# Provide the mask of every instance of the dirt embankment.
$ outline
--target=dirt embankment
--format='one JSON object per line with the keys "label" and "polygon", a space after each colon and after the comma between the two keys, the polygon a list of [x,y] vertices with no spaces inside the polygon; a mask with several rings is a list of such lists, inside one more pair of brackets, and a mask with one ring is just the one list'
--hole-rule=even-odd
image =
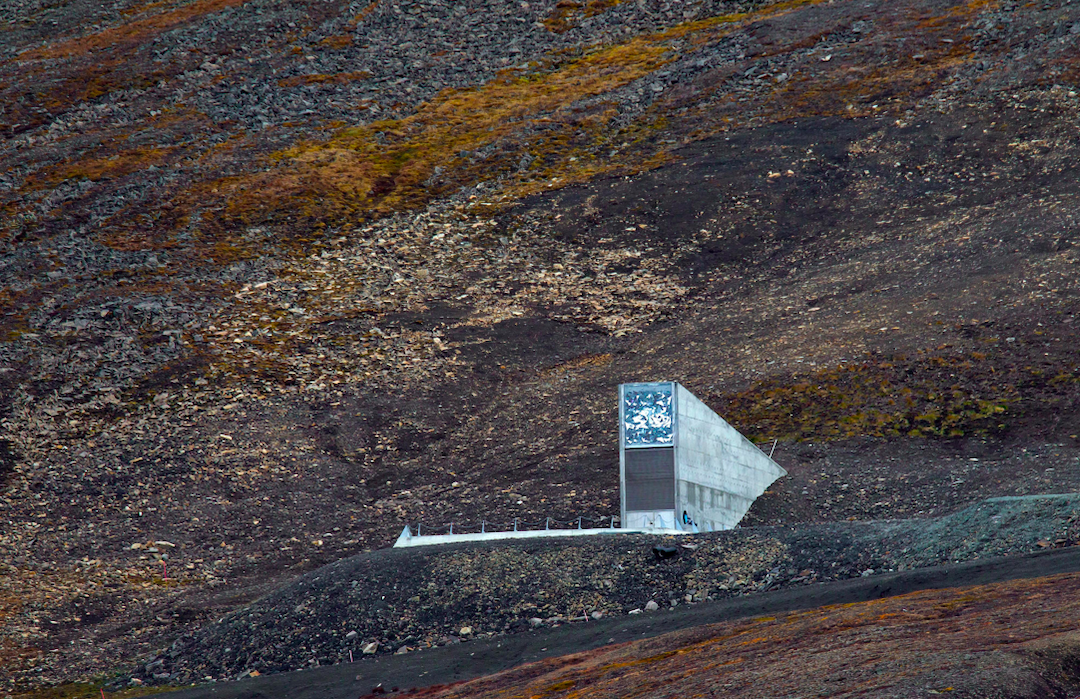
{"label": "dirt embankment", "polygon": [[[415,653],[373,656],[291,672],[202,685],[167,695],[182,699],[247,699],[287,695],[299,699],[335,699],[398,691],[410,696],[574,696],[584,687],[597,696],[625,696],[631,689],[641,697],[668,697],[673,690],[701,690],[753,697],[790,697],[812,692],[834,696],[916,697],[957,691],[959,696],[1034,699],[1071,696],[1080,685],[1075,663],[1076,639],[1071,620],[1080,563],[1080,547],[1067,548],[788,588],[645,614],[616,616],[484,639],[462,638],[462,642]],[[704,648],[713,661],[703,660],[697,652]],[[822,668],[807,675],[807,667]]]}
{"label": "dirt embankment", "polygon": [[[1080,494],[992,499],[939,519],[752,528],[672,539],[642,535],[602,535],[597,537],[383,550],[346,559],[312,572],[191,636],[182,638],[136,673],[140,681],[173,684],[226,679],[337,664],[364,652],[402,653],[576,622],[662,610],[812,584],[1075,545],[1080,541]],[[679,546],[678,558],[658,561],[650,549],[659,543]]]}

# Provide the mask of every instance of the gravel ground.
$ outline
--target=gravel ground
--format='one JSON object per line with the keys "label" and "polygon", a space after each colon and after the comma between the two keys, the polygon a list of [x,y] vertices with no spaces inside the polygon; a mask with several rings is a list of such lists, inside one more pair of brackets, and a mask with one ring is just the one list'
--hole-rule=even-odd
{"label": "gravel ground", "polygon": [[[643,612],[652,601],[664,609],[803,585],[1073,545],[1080,541],[1080,495],[1065,495],[994,498],[939,519],[752,528],[678,538],[632,535],[546,541],[508,542],[372,552],[346,559],[314,571],[191,636],[183,637],[132,675],[140,682],[181,684],[295,670],[318,665],[337,664],[364,652],[401,653],[543,627]],[[651,553],[654,545],[678,545],[678,557],[660,562]]]}

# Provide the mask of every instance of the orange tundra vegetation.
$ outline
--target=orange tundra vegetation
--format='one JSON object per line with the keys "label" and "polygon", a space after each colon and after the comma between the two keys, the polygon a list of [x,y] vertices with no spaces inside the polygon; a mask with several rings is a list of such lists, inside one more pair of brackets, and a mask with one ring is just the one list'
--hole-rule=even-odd
{"label": "orange tundra vegetation", "polygon": [[543,23],[549,30],[560,34],[570,30],[583,18],[592,17],[620,4],[623,0],[587,0],[587,2],[577,2],[573,0],[559,0],[552,12]]}
{"label": "orange tundra vegetation", "polygon": [[[666,161],[660,146],[644,141],[669,124],[669,114],[656,109],[622,130],[610,129],[616,106],[599,102],[589,107],[574,106],[584,100],[603,96],[651,74],[675,58],[678,51],[692,51],[749,22],[778,15],[818,0],[794,0],[773,5],[752,13],[739,13],[685,23],[663,32],[635,37],[621,44],[595,48],[575,59],[553,54],[550,66],[531,65],[524,69],[503,71],[498,78],[478,88],[447,90],[406,118],[374,121],[363,126],[342,129],[325,141],[300,143],[275,155],[271,171],[219,183],[219,188],[230,200],[224,217],[242,225],[290,212],[310,221],[347,220],[420,206],[439,194],[513,170],[524,156],[533,159],[523,172],[519,167],[505,193],[520,197],[552,186],[584,181],[603,172],[646,169]],[[613,156],[605,153],[615,144],[641,146]],[[336,76],[311,76],[314,81],[338,81]]]}
{"label": "orange tundra vegetation", "polygon": [[[777,89],[768,101],[774,119],[800,118],[810,115],[831,115],[864,116],[909,103],[930,93],[944,76],[973,57],[972,36],[965,31],[977,14],[999,3],[986,0],[972,0],[941,15],[897,19],[889,34],[890,40],[909,36],[913,39],[903,46],[889,47],[870,42],[856,45],[854,60],[834,63],[828,70],[810,64],[811,70],[800,73]],[[874,55],[886,50],[895,57],[891,64],[882,66]],[[828,66],[830,62],[818,61],[821,66]]]}
{"label": "orange tundra vegetation", "polygon": [[[123,89],[147,89],[162,80],[167,80],[180,69],[175,67],[151,68],[130,65],[138,51],[160,35],[213,13],[243,4],[246,0],[198,0],[191,4],[132,20],[120,25],[82,36],[75,36],[19,53],[18,60],[29,64],[20,69],[34,77],[36,102],[47,111],[29,112],[17,105],[11,110],[14,120],[23,124],[40,124],[50,115],[58,114],[77,104]],[[133,9],[134,15],[160,9],[163,3],[152,3]]]}
{"label": "orange tundra vegetation", "polygon": [[[33,60],[74,57],[108,49],[143,45],[155,36],[209,14],[244,4],[248,0],[199,0],[192,4],[156,14],[82,37],[74,37],[55,44],[24,52],[18,57],[22,60]],[[146,8],[156,7],[160,3],[153,3]]]}
{"label": "orange tundra vegetation", "polygon": [[150,166],[160,166],[176,148],[172,146],[146,146],[117,152],[111,155],[93,156],[70,163],[63,163],[46,168],[36,174],[33,180],[37,182],[55,184],[66,179],[83,178],[94,181],[127,175]]}
{"label": "orange tundra vegetation", "polygon": [[[614,114],[604,108],[587,113],[574,112],[565,106],[574,100],[603,94],[651,72],[664,63],[666,48],[641,39],[595,52],[539,78],[514,76],[512,72],[480,88],[443,92],[435,101],[422,105],[416,113],[402,119],[376,121],[360,127],[343,129],[324,143],[305,142],[277,154],[277,169],[233,184],[231,213],[244,218],[252,213],[293,207],[298,197],[304,204],[301,211],[310,216],[359,215],[368,210],[383,213],[419,204],[449,186],[424,184],[438,169],[456,184],[482,178],[482,173],[507,164],[504,160],[530,149],[547,152],[547,160],[566,161],[568,148],[546,148],[583,130],[598,133]],[[473,156],[482,147],[506,144],[497,162]],[[243,185],[251,195],[238,194]],[[530,126],[540,133],[530,136]]]}

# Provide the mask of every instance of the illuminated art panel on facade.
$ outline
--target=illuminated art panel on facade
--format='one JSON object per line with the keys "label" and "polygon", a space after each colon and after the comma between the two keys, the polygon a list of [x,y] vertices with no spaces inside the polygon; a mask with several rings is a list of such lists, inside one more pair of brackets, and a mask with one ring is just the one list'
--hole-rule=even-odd
{"label": "illuminated art panel on facade", "polygon": [[654,387],[628,389],[624,391],[623,420],[623,444],[628,447],[639,446],[670,446],[673,442],[673,409],[672,400],[673,392],[670,384],[661,384]]}

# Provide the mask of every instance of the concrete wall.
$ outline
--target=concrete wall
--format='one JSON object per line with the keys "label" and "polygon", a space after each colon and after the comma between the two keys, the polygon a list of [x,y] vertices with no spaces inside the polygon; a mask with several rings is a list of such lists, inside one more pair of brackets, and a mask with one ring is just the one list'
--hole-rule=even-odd
{"label": "concrete wall", "polygon": [[787,472],[680,384],[676,384],[675,411],[676,513],[680,520],[684,509],[701,531],[729,529],[737,525],[754,501],[778,478]]}
{"label": "concrete wall", "polygon": [[621,522],[621,526],[630,529],[681,529],[678,525],[679,519],[674,510],[638,511],[627,510],[623,516],[624,518]]}

